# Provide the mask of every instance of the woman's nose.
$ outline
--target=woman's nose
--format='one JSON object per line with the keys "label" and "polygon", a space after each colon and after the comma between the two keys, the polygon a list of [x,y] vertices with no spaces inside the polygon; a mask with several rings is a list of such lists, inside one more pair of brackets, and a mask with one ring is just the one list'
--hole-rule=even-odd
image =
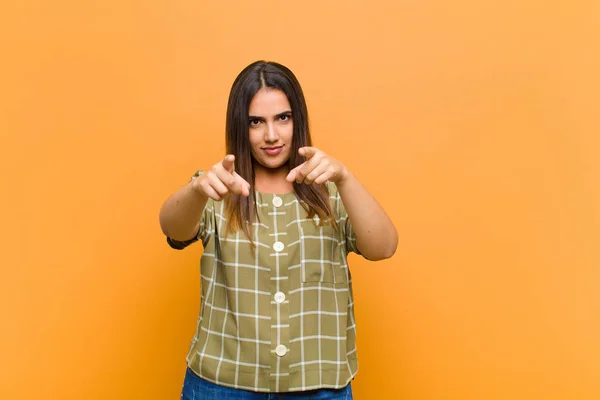
{"label": "woman's nose", "polygon": [[265,141],[271,143],[277,142],[279,138],[279,136],[276,128],[274,124],[270,123],[272,124],[267,124],[267,128],[265,134]]}

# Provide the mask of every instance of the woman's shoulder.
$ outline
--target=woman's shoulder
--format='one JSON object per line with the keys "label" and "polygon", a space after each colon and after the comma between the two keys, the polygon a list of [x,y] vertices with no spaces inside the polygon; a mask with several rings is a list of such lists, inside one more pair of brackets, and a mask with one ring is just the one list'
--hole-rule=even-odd
{"label": "woman's shoulder", "polygon": [[339,193],[337,187],[335,183],[328,181],[325,184],[327,189],[329,193],[330,198],[335,198],[339,197]]}
{"label": "woman's shoulder", "polygon": [[337,212],[341,199],[338,189],[335,183],[331,182],[327,182],[326,185],[329,196],[329,200],[331,205],[332,205],[334,212]]}

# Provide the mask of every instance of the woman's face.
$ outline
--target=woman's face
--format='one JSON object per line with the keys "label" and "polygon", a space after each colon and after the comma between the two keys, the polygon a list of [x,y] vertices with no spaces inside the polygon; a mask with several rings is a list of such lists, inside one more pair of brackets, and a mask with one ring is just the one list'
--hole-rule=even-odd
{"label": "woman's face", "polygon": [[291,108],[287,97],[281,90],[270,88],[262,88],[255,94],[249,106],[249,137],[251,148],[251,153],[254,159],[259,165],[270,169],[274,169],[285,166],[290,156],[293,134],[293,122]]}

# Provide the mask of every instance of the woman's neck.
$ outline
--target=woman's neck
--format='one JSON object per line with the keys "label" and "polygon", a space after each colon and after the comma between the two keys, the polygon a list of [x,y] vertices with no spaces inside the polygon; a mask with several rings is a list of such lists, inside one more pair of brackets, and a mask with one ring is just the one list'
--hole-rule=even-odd
{"label": "woman's neck", "polygon": [[261,165],[254,164],[255,179],[254,182],[255,189],[261,192],[268,193],[283,194],[293,191],[293,184],[285,180],[289,172],[289,171],[286,165],[275,169],[266,168]]}

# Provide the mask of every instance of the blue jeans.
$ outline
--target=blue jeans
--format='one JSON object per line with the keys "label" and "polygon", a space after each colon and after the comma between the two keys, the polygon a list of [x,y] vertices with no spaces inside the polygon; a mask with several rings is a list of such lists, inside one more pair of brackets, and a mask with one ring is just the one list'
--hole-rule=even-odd
{"label": "blue jeans", "polygon": [[326,400],[352,400],[352,395],[351,386],[349,383],[345,388],[339,389],[320,389],[301,392],[275,393],[261,393],[226,387],[214,384],[197,376],[190,368],[187,368],[181,395],[181,400],[301,400],[305,399]]}

